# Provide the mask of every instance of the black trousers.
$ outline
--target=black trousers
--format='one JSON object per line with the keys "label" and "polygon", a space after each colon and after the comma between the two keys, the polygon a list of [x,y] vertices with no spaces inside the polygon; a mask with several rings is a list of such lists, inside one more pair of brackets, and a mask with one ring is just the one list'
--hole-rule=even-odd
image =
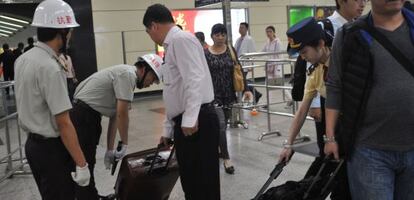
{"label": "black trousers", "polygon": [[[95,186],[94,175],[94,167],[96,163],[96,149],[99,142],[100,136],[102,131],[101,124],[101,117],[100,113],[96,111],[91,108],[86,104],[78,101],[77,103],[74,103],[74,107],[70,112],[70,116],[73,124],[77,132],[79,142],[82,150],[84,154],[86,160],[88,164],[91,176],[90,183],[87,187],[83,187],[76,185],[75,188],[75,193],[77,200],[98,200],[98,192]],[[75,168],[74,163],[71,167]]]}
{"label": "black trousers", "polygon": [[[13,69],[8,69],[3,71],[4,81],[13,81],[14,79],[14,69],[12,68]],[[10,87],[6,88],[6,94],[9,94],[9,88]]]}
{"label": "black trousers", "polygon": [[43,200],[75,200],[74,191],[74,187],[76,184],[72,179],[70,174],[72,169],[71,166],[73,162],[71,157],[62,142],[60,138],[54,138],[46,139],[41,136],[30,133],[25,145],[25,152],[28,162],[37,185],[41,196]]}
{"label": "black trousers", "polygon": [[198,131],[191,136],[184,136],[181,128],[182,114],[174,118],[175,125],[174,130],[174,137],[176,148],[177,159],[179,166],[180,177],[183,190],[184,191],[186,200],[220,200],[220,189],[219,166],[218,144],[219,138],[219,121],[214,106],[212,105],[203,104],[198,117]]}
{"label": "black trousers", "polygon": [[[322,118],[321,122],[315,122],[316,131],[317,135],[317,142],[319,149],[319,157],[316,157],[307,172],[305,178],[316,175],[321,166],[323,162],[325,157],[324,148],[324,143],[323,136],[326,132],[325,113],[325,98],[320,97],[321,106]],[[332,188],[331,199],[334,200],[350,200],[352,199],[350,194],[347,175],[346,164],[343,164],[338,174],[336,180],[336,186]],[[333,168],[337,165],[330,165],[331,170],[327,171],[333,171]]]}
{"label": "black trousers", "polygon": [[228,151],[227,140],[226,129],[227,131],[227,123],[229,119],[231,112],[231,108],[230,108],[226,106],[224,107],[216,107],[216,110],[219,121],[220,128],[219,141],[219,148],[220,150],[219,157],[223,159],[230,159],[230,156]]}

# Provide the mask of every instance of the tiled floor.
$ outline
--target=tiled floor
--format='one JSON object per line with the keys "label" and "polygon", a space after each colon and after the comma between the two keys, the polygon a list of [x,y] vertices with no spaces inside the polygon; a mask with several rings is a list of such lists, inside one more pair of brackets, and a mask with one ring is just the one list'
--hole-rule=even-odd
{"label": "tiled floor", "polygon": [[[235,175],[229,175],[225,173],[222,164],[220,165],[221,181],[221,195],[223,200],[238,200],[251,199],[268,178],[269,174],[276,163],[278,155],[282,148],[282,142],[286,137],[292,118],[279,116],[271,116],[271,124],[273,130],[280,130],[283,136],[268,136],[262,141],[257,140],[258,136],[263,132],[267,130],[267,119],[265,113],[260,113],[256,116],[251,116],[249,111],[243,111],[244,120],[248,121],[249,129],[237,128],[229,128],[227,135],[230,154],[236,170]],[[163,104],[160,96],[151,96],[153,97],[139,98],[134,101],[130,113],[130,128],[128,152],[134,152],[150,148],[155,146],[162,132],[163,109]],[[0,183],[0,200],[39,200],[40,198],[35,182],[31,175],[17,175]],[[98,145],[97,163],[95,172],[97,187],[101,194],[108,194],[113,192],[115,177],[110,175],[110,172],[104,169],[103,162],[106,140],[104,131],[99,147]],[[303,154],[297,153],[289,164],[282,173],[279,178],[274,181],[272,185],[277,185],[283,183],[288,180],[297,180],[302,177],[313,159],[312,157]],[[178,181],[170,197],[171,200],[180,200],[184,199],[182,189]],[[312,121],[307,121],[302,132],[310,135],[313,141],[315,140],[315,129]],[[284,108],[285,103],[271,106],[271,110],[287,112],[290,110]],[[16,128],[12,125],[11,130],[12,135],[11,140],[15,148],[17,143]],[[281,91],[272,91],[272,101],[281,101]],[[0,158],[6,154],[6,149],[5,145],[0,145]],[[0,131],[0,139],[5,142],[5,130],[3,127]],[[6,166],[5,164],[0,164],[0,177],[4,173]],[[104,130],[106,130],[108,119],[104,119],[102,123]],[[265,101],[264,96],[261,101]]]}

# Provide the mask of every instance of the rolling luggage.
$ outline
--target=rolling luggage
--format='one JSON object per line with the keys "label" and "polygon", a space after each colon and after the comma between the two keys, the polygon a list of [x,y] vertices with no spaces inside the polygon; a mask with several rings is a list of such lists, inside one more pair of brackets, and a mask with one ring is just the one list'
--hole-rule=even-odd
{"label": "rolling luggage", "polygon": [[122,160],[115,186],[115,195],[117,199],[122,200],[167,200],[172,190],[176,183],[179,176],[179,171],[178,164],[174,155],[174,146],[172,149],[168,148],[163,148],[160,144],[158,147],[126,155]]}
{"label": "rolling luggage", "polygon": [[252,200],[323,200],[327,198],[336,182],[335,178],[344,163],[344,160],[340,160],[339,162],[334,161],[329,157],[324,159],[324,160],[316,175],[303,179],[299,181],[287,181],[286,183],[269,189],[265,192],[265,191],[272,181],[278,177],[283,170],[283,169],[287,164],[286,162],[282,162],[276,165],[271,174],[269,178],[257,194]]}

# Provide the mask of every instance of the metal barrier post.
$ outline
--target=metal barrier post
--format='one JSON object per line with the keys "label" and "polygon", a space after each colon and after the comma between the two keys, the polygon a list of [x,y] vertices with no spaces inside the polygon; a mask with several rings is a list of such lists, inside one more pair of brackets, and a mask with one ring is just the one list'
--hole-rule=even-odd
{"label": "metal barrier post", "polygon": [[[6,82],[0,82],[0,86],[2,97],[3,104],[6,115],[0,119],[0,122],[5,122],[5,131],[6,141],[7,155],[0,159],[0,164],[8,163],[7,165],[4,176],[0,177],[0,183],[6,179],[11,177],[14,175],[22,175],[31,174],[31,172],[24,170],[24,165],[27,163],[23,155],[22,147],[23,149],[20,127],[18,121],[18,116],[16,112],[9,114],[8,105],[5,90],[5,88],[14,86],[14,81],[8,81]],[[18,147],[12,151],[11,146],[11,142],[10,131],[9,120],[16,120],[16,125],[18,136]],[[17,153],[19,151],[19,159],[13,159],[13,154]],[[21,161],[17,166],[13,167],[13,161]]]}
{"label": "metal barrier post", "polygon": [[268,75],[267,65],[265,65],[265,82],[266,98],[267,110],[266,108],[267,118],[267,123],[268,131],[266,132],[261,133],[261,134],[258,138],[259,142],[260,141],[262,140],[264,136],[273,135],[281,136],[281,135],[280,131],[272,131],[271,126],[270,106],[269,86]]}
{"label": "metal barrier post", "polygon": [[[293,87],[283,86],[269,86],[267,81],[268,75],[267,67],[268,66],[264,65],[265,69],[265,85],[249,84],[249,86],[258,87],[265,87],[267,96],[266,101],[267,109],[261,109],[257,111],[261,112],[265,112],[267,115],[268,131],[261,134],[258,138],[260,142],[264,136],[275,134],[279,136],[282,134],[278,131],[271,131],[271,122],[270,115],[272,114],[282,116],[288,116],[293,117],[298,106],[296,101],[292,106],[292,113],[272,112],[269,110],[272,103],[270,103],[269,88],[282,89],[283,97],[283,102],[285,102],[285,96],[284,91],[287,89],[291,90]],[[252,57],[264,56],[282,54],[286,54],[286,52],[278,52],[280,53],[272,52],[264,52],[266,53],[260,52],[262,53],[252,53],[244,54],[239,57],[240,62],[276,62],[280,64],[287,64],[287,63],[291,64],[291,73],[293,73],[293,67],[292,63],[296,61],[295,59],[252,59]],[[301,137],[299,134],[294,143],[306,142],[304,141],[310,141],[310,137],[306,135]],[[258,105],[257,104],[252,106],[242,106],[238,109],[250,109]],[[243,66],[243,69],[248,69],[252,68],[254,71],[255,66]],[[283,66],[282,71],[283,79],[284,77],[284,68]],[[311,117],[307,117],[308,120],[313,120]]]}

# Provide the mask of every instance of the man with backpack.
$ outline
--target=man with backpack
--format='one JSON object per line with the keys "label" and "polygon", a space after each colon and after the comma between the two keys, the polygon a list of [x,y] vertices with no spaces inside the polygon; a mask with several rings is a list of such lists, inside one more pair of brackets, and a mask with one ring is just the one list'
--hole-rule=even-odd
{"label": "man with backpack", "polygon": [[406,9],[402,9],[404,0],[371,0],[372,12],[350,24],[345,25],[342,30],[338,31],[333,48],[327,82],[326,123],[325,151],[327,155],[333,154],[336,159],[341,155],[347,157],[348,176],[352,198],[359,200],[414,199],[414,135],[414,125],[413,121],[414,115],[414,72],[413,68],[414,54],[414,13]]}

